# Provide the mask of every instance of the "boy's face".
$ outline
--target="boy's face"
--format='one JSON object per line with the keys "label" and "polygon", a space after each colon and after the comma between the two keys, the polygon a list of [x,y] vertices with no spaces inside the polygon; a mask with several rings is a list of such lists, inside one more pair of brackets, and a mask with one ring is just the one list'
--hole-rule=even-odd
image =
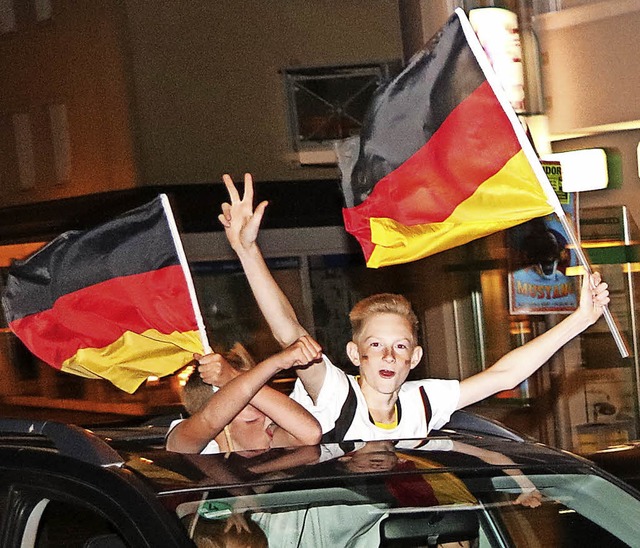
{"label": "boy's face", "polygon": [[360,473],[376,471],[388,471],[393,469],[398,462],[398,458],[395,452],[393,443],[388,441],[374,441],[366,443],[364,447],[344,456],[340,458],[340,462],[344,465],[347,470]]}
{"label": "boy's face", "polygon": [[415,344],[412,327],[409,321],[402,317],[391,313],[373,314],[366,320],[356,341],[349,342],[347,346],[347,352],[352,363],[360,369],[361,384],[373,389],[382,394],[391,394],[397,391],[406,379],[409,373],[419,362],[422,356],[422,348]]}
{"label": "boy's face", "polygon": [[247,405],[233,420],[228,427],[230,431],[234,445],[234,449],[238,451],[243,450],[263,450],[270,447],[273,438],[273,434],[270,426],[272,422],[266,415],[251,405]]}

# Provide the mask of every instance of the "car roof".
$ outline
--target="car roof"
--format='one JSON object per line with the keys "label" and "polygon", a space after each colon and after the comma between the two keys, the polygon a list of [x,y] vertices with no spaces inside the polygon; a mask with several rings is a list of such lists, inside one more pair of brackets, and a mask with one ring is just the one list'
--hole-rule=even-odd
{"label": "car roof", "polygon": [[[210,490],[214,488],[228,489],[240,485],[260,486],[286,482],[309,483],[339,479],[343,480],[349,475],[341,465],[340,457],[318,462],[318,452],[310,452],[308,462],[299,466],[293,478],[274,481],[273,476],[266,472],[254,471],[263,469],[259,465],[278,459],[297,459],[307,448],[270,449],[267,453],[248,456],[239,454],[185,455],[167,452],[159,449],[138,450],[128,455],[127,465],[145,476],[153,485],[155,490],[163,493],[198,490]],[[476,474],[508,469],[518,469],[526,473],[535,469],[548,471],[574,469],[578,466],[586,466],[586,462],[579,462],[573,457],[539,446],[522,447],[522,443],[492,440],[464,435],[443,434],[424,440],[403,440],[396,442],[393,451],[398,458],[424,458],[422,447],[431,442],[448,442],[453,440],[465,443],[469,448],[478,447],[501,453],[509,458],[510,464],[489,463],[475,458],[472,452],[429,449],[429,460],[436,465],[438,472],[455,472],[459,475],[464,472]],[[213,467],[222,467],[235,471],[236,481],[213,480],[204,471]],[[359,444],[324,444],[322,450],[331,455],[347,455],[358,448]],[[431,469],[418,471],[428,474],[437,470]],[[416,444],[412,448],[407,444]],[[267,465],[263,467],[271,472]]]}
{"label": "car roof", "polygon": [[[4,419],[0,421],[0,448],[20,447],[23,452],[28,449],[53,451],[96,466],[131,470],[160,496],[193,491],[225,492],[234,487],[282,484],[328,484],[364,474],[347,470],[343,465],[344,460],[366,444],[362,442],[347,442],[308,447],[278,448],[263,452],[227,453],[205,455],[176,453],[164,450],[164,437],[168,428],[152,424],[128,427],[97,427],[90,430],[57,422]],[[527,439],[499,424],[469,413],[457,412],[443,429],[434,431],[425,439],[399,440],[368,442],[371,450],[376,450],[375,444],[384,445],[384,451],[395,453],[396,458],[411,459],[418,464],[413,472],[425,474],[451,471],[457,474],[495,474],[508,469],[518,469],[523,472],[544,471],[551,473],[565,470],[590,469],[594,466],[590,461]],[[478,450],[502,455],[502,459],[488,461],[477,457]],[[287,475],[277,476],[272,472],[282,462]]]}
{"label": "car roof", "polygon": [[[336,480],[343,481],[351,475],[363,475],[346,470],[343,464],[344,459],[363,446],[365,442],[343,442],[312,447],[278,448],[265,452],[227,453],[202,455],[198,454],[187,455],[164,450],[164,437],[158,437],[158,433],[167,431],[157,427],[142,426],[122,429],[97,429],[94,433],[107,439],[123,458],[127,466],[143,476],[157,493],[162,494],[199,490],[226,490],[239,485],[249,486],[270,485],[277,483],[315,483]],[[518,469],[523,472],[573,470],[577,467],[591,468],[592,463],[569,453],[546,446],[524,437],[500,424],[467,412],[457,412],[444,428],[432,432],[427,438],[368,443],[385,444],[384,450],[394,452],[397,458],[419,461],[427,455],[430,463],[428,469],[418,464],[417,473],[454,472],[492,475],[508,469]],[[269,463],[292,462],[285,478],[274,479],[273,468]],[[480,451],[496,453],[503,456],[502,460],[491,462],[477,457]],[[233,473],[229,476],[217,476],[209,471],[222,468]],[[432,470],[431,465],[438,467]]]}

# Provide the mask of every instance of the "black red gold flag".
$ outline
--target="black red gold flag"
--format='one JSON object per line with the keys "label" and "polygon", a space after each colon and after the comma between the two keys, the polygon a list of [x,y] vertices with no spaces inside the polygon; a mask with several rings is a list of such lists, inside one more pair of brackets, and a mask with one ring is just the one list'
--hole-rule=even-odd
{"label": "black red gold flag", "polygon": [[416,54],[400,74],[376,92],[364,121],[358,158],[346,186],[353,194],[345,197],[345,203],[354,205],[343,209],[345,227],[361,244],[368,266],[377,267],[413,261],[550,213],[561,208],[527,137],[463,11],[458,9],[421,52]]}
{"label": "black red gold flag", "polygon": [[10,268],[2,300],[8,325],[32,353],[54,368],[88,378],[104,378],[131,394],[151,375],[164,376],[175,372],[191,360],[194,352],[203,353],[208,346],[189,270],[167,197],[161,195],[152,201],[104,224],[86,231],[65,232],[23,261],[17,261]]}

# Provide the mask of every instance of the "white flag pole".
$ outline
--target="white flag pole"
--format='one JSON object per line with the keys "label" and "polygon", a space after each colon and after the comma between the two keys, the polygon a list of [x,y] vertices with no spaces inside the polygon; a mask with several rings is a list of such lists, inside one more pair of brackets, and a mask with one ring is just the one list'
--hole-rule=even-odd
{"label": "white flag pole", "polygon": [[171,233],[184,275],[187,285],[191,302],[198,327],[200,337],[205,354],[211,353],[212,350],[209,344],[203,320],[199,306],[191,274],[186,257],[172,211],[169,200],[166,194],[161,194],[161,201],[165,211]]}
{"label": "white flag pole", "polygon": [[[544,192],[548,202],[553,208],[561,223],[564,228],[580,264],[585,270],[587,275],[591,274],[592,270],[572,225],[569,221],[555,192],[524,129],[521,124],[496,74],[465,13],[461,8],[457,8],[455,12],[459,19],[467,41],[487,80],[501,105],[511,124],[522,149],[533,170],[536,177]],[[604,317],[622,357],[629,357],[630,353],[616,322],[608,307],[603,307],[603,313]]]}

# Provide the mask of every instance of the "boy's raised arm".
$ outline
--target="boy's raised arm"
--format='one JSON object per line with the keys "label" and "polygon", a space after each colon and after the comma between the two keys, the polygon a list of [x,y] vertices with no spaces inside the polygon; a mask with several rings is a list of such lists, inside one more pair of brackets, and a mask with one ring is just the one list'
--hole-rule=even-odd
{"label": "boy's raised arm", "polygon": [[596,272],[590,276],[585,275],[583,280],[579,307],[562,321],[544,333],[525,344],[509,352],[490,367],[479,373],[461,381],[458,409],[468,406],[503,390],[512,389],[530,376],[545,363],[565,344],[598,320],[609,300],[608,284],[601,282],[600,274]]}
{"label": "boy's raised arm", "polygon": [[[262,218],[267,205],[265,200],[253,209],[253,181],[250,174],[244,174],[244,191],[242,199],[230,175],[224,174],[223,180],[229,194],[230,202],[222,204],[222,212],[218,217],[225,230],[228,241],[238,256],[257,303],[271,330],[273,335],[281,347],[285,348],[301,337],[309,334],[301,324],[291,304],[276,282],[268,268],[257,243],[257,238]],[[324,380],[324,363],[320,361],[297,371],[307,391],[314,399],[319,392]]]}
{"label": "boy's raised arm", "polygon": [[223,180],[229,193],[230,203],[223,203],[219,219],[224,228],[228,241],[240,260],[256,300],[278,343],[285,348],[303,335],[308,334],[300,323],[289,301],[276,282],[268,268],[257,244],[257,238],[262,218],[267,205],[266,201],[260,203],[253,211],[253,182],[250,174],[245,174],[244,185],[244,194],[241,198],[230,176],[225,174]]}

